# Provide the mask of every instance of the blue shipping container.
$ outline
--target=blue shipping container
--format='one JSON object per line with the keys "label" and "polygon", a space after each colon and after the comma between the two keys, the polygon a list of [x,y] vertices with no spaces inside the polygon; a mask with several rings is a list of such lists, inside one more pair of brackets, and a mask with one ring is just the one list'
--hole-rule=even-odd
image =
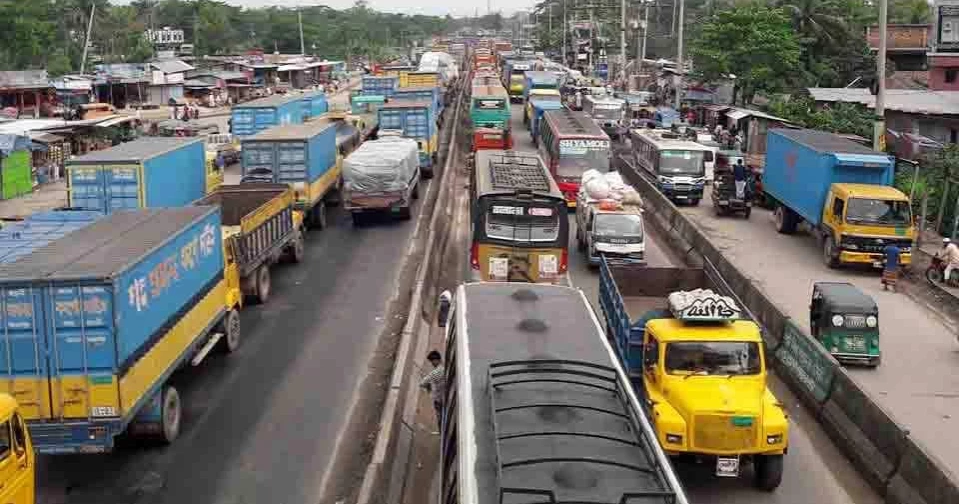
{"label": "blue shipping container", "polygon": [[[269,169],[273,175],[273,182],[291,184],[299,191],[301,185],[314,183],[336,165],[336,126],[334,122],[314,121],[306,124],[276,127],[241,141],[242,157],[242,173],[246,176],[253,169]],[[312,194],[314,200],[322,195]],[[310,201],[310,206],[316,201]]]}
{"label": "blue shipping container", "polygon": [[49,211],[32,214],[22,221],[6,224],[0,231],[0,263],[12,262],[18,258],[48,244],[101,218],[104,214],[98,211],[72,210],[64,211]]}
{"label": "blue shipping container", "polygon": [[428,168],[432,166],[432,156],[435,152],[438,140],[434,138],[437,132],[436,120],[430,104],[426,102],[417,102],[395,101],[387,104],[378,111],[378,122],[381,130],[388,129],[402,130],[404,136],[418,141],[420,151],[419,155],[421,168]]}
{"label": "blue shipping container", "polygon": [[329,105],[325,93],[317,91],[315,92],[307,93],[303,98],[302,102],[303,108],[303,121],[319,116],[325,113],[329,110]]}
{"label": "blue shipping container", "polygon": [[69,197],[70,206],[74,208],[94,210],[110,213],[119,209],[132,209],[152,207],[174,207],[188,205],[205,195],[206,185],[206,161],[203,140],[199,138],[180,138],[150,137],[128,142],[105,150],[92,152],[67,161]]}
{"label": "blue shipping container", "polygon": [[381,95],[389,97],[393,96],[398,87],[399,78],[396,76],[363,76],[361,83],[361,95]]}
{"label": "blue shipping container", "polygon": [[0,320],[6,332],[0,357],[4,381],[22,391],[35,448],[42,453],[59,453],[110,449],[114,439],[146,404],[150,403],[167,378],[188,355],[191,341],[197,340],[225,313],[224,300],[212,299],[214,309],[197,318],[175,344],[154,352],[169,336],[174,324],[200,303],[209,307],[207,294],[223,282],[223,259],[219,207],[188,207],[182,208],[121,211],[103,218],[10,263],[0,265],[0,297],[4,302]]}
{"label": "blue shipping container", "polygon": [[833,183],[858,183],[880,185],[892,185],[895,166],[893,158],[834,134],[821,131],[802,129],[770,129],[767,135],[767,148],[763,178],[763,190],[813,225],[820,225],[827,194]]}
{"label": "blue shipping container", "polygon": [[234,106],[231,115],[231,125],[233,134],[240,137],[253,135],[276,125],[299,124],[303,122],[303,104],[302,95],[275,95]]}
{"label": "blue shipping container", "polygon": [[440,99],[439,88],[415,87],[417,88],[403,88],[397,89],[393,97],[394,100],[417,101],[425,101],[431,103],[434,112],[434,116],[438,116],[442,109],[442,102]]}

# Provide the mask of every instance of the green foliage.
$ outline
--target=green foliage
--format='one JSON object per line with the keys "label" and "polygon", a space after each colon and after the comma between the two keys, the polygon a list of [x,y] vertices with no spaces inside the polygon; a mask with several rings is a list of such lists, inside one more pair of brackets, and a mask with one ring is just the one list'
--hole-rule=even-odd
{"label": "green foliage", "polygon": [[813,100],[808,97],[793,97],[788,100],[775,99],[769,104],[769,113],[787,119],[807,128],[822,130],[837,133],[852,134],[867,138],[873,138],[874,118],[872,113],[862,105],[847,103],[837,103],[830,106],[817,109]]}
{"label": "green foliage", "polygon": [[[895,186],[909,196],[912,189],[914,178],[916,182],[916,190],[913,202],[913,211],[917,216],[921,211],[921,203],[924,198],[928,198],[927,219],[932,220],[942,211],[943,215],[942,228],[937,230],[946,234],[951,234],[954,211],[956,200],[959,195],[959,151],[959,144],[947,144],[944,148],[933,155],[920,160],[918,177],[915,177],[915,171],[908,167],[897,171],[895,179]],[[947,179],[949,183],[947,188]]]}
{"label": "green foliage", "polygon": [[759,91],[774,92],[784,88],[799,66],[800,58],[800,47],[784,11],[754,3],[737,6],[720,12],[705,20],[691,44],[690,53],[695,63],[695,67],[706,80],[714,81],[731,74],[736,76],[736,89],[746,102]]}

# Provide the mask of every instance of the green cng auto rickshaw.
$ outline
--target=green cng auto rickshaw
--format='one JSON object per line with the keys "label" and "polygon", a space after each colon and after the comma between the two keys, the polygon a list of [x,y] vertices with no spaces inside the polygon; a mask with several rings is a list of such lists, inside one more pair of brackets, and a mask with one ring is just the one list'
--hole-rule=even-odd
{"label": "green cng auto rickshaw", "polygon": [[841,363],[863,364],[874,367],[879,365],[881,358],[879,342],[878,307],[873,299],[851,284],[842,282],[818,282],[814,284],[810,308],[810,325],[812,336]]}

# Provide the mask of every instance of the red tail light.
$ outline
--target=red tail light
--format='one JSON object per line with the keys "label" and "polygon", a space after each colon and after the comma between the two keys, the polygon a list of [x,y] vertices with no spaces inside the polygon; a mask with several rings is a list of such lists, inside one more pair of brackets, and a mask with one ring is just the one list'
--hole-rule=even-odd
{"label": "red tail light", "polygon": [[479,247],[478,243],[473,243],[471,249],[471,253],[470,258],[471,268],[475,270],[480,270],[479,255]]}
{"label": "red tail light", "polygon": [[562,251],[559,269],[559,273],[563,273],[567,272],[568,266],[568,251],[565,247]]}

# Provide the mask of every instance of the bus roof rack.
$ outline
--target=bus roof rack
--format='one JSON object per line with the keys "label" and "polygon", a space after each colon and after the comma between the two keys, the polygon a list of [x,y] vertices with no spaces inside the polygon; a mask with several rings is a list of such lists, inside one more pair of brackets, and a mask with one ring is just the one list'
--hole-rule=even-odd
{"label": "bus roof rack", "polygon": [[550,191],[550,181],[540,166],[540,162],[536,154],[511,151],[505,151],[501,154],[491,155],[489,159],[489,169],[493,188],[497,190],[507,190],[526,189],[532,191]]}

